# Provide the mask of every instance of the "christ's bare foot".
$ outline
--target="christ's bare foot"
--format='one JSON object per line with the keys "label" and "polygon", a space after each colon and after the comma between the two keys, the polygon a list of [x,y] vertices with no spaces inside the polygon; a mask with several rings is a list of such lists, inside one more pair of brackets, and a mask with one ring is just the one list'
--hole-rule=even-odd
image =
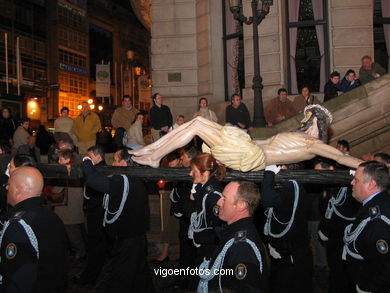
{"label": "christ's bare foot", "polygon": [[158,168],[160,164],[159,165],[159,161],[153,160],[152,160],[150,155],[146,154],[148,155],[138,156],[132,156],[132,160],[137,163],[141,165],[146,165],[154,168]]}

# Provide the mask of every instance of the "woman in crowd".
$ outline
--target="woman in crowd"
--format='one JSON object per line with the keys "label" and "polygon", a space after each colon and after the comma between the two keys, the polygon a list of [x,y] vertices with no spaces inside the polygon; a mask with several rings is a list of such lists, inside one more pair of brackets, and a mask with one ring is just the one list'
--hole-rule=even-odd
{"label": "woman in crowd", "polygon": [[128,130],[127,135],[127,147],[131,148],[132,149],[137,149],[143,147],[145,144],[143,136],[142,127],[144,117],[142,113],[137,113],[135,117],[135,119],[132,123],[132,124]]}
{"label": "woman in crowd", "polygon": [[16,126],[14,121],[12,117],[10,108],[4,106],[1,110],[0,121],[0,142],[3,143],[7,144],[11,146],[12,144],[12,139]]}
{"label": "woman in crowd", "polygon": [[294,108],[297,113],[302,113],[304,110],[306,106],[314,104],[320,104],[320,102],[317,97],[313,96],[308,86],[303,86],[301,90],[301,95],[295,97],[293,103]]}
{"label": "woman in crowd", "polygon": [[214,122],[218,122],[218,119],[214,111],[210,110],[208,107],[208,100],[204,97],[202,97],[199,101],[198,110],[194,115],[193,117],[196,118],[194,117],[200,116]]}
{"label": "woman in crowd", "polygon": [[60,140],[69,141],[75,144],[77,143],[77,139],[75,135],[73,134],[72,130],[74,122],[74,120],[73,119],[69,117],[69,108],[64,106],[61,110],[61,116],[56,119],[54,123],[55,132],[54,137],[57,143]]}

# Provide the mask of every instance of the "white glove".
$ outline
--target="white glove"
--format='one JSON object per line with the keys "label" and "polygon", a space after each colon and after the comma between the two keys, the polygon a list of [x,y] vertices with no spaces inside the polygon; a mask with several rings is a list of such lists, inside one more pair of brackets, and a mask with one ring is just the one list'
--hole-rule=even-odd
{"label": "white glove", "polygon": [[8,163],[5,173],[5,176],[6,174],[9,178],[10,176],[10,163]]}
{"label": "white glove", "polygon": [[82,160],[83,162],[87,160],[90,160],[94,166],[93,160],[88,156],[85,156]]}
{"label": "white glove", "polygon": [[276,174],[278,174],[281,169],[281,167],[276,165],[268,165],[270,166],[266,166],[265,171],[270,171]]}
{"label": "white glove", "polygon": [[356,171],[354,170],[349,170],[349,175],[354,176],[355,176]]}
{"label": "white glove", "polygon": [[318,235],[322,241],[328,241],[329,240],[327,236],[325,236],[321,230],[318,230]]}
{"label": "white glove", "polygon": [[269,244],[268,244],[270,255],[275,259],[281,259],[281,255],[277,252],[275,248],[274,248]]}
{"label": "white glove", "polygon": [[368,291],[365,291],[359,288],[358,284],[356,284],[356,289],[357,293],[372,293]]}

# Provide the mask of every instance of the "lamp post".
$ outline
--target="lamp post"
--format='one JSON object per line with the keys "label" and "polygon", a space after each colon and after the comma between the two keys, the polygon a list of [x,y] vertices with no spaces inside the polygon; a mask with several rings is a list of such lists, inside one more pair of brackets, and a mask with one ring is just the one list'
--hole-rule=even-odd
{"label": "lamp post", "polygon": [[264,115],[263,103],[262,98],[262,78],[260,74],[259,49],[258,26],[267,15],[268,15],[270,8],[273,4],[273,0],[251,0],[252,13],[252,17],[247,17],[243,15],[242,2],[241,0],[229,0],[230,4],[230,9],[235,19],[240,22],[249,25],[253,24],[253,42],[254,64],[254,72],[253,83],[252,87],[254,91],[254,114],[253,125],[256,127],[265,127],[266,123]]}

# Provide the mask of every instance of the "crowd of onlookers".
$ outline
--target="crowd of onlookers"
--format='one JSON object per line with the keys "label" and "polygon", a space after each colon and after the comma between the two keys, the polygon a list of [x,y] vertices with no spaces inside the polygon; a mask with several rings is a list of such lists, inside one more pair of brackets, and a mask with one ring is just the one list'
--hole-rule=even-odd
{"label": "crowd of onlookers", "polygon": [[[356,88],[385,74],[386,70],[377,63],[373,62],[371,56],[363,56],[361,60],[362,65],[359,71],[359,77],[357,77],[356,72],[352,69],[347,70],[343,78],[338,71],[334,71],[330,74],[330,78],[324,87],[323,91],[324,95],[323,102],[328,101],[344,93],[346,93]],[[288,98],[286,89],[282,88],[278,90],[278,96],[272,99],[265,107],[265,116],[268,126],[271,126],[297,114],[302,112],[307,105],[316,104],[320,104],[320,100],[311,93],[310,88],[306,85],[301,86],[301,94],[295,97],[293,101]]]}

